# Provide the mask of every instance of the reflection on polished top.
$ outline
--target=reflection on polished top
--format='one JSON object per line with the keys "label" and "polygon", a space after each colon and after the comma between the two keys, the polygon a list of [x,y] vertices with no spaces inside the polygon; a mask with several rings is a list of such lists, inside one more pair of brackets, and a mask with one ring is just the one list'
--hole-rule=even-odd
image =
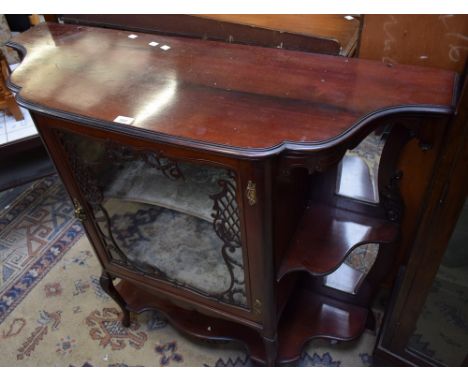
{"label": "reflection on polished top", "polygon": [[[312,150],[321,144],[345,136],[347,131],[359,128],[364,118],[375,116],[376,111],[408,112],[426,109],[439,113],[451,113],[456,78],[454,73],[440,70],[399,65],[389,66],[379,62],[241,45],[61,24],[41,24],[14,38],[12,45],[23,48],[28,52],[22,63],[12,75],[10,86],[21,89],[18,100],[26,107],[67,118],[80,117],[97,121],[112,127],[155,133],[155,138],[204,143],[204,148],[216,150],[245,150],[268,153],[281,148],[299,146]],[[127,118],[124,125],[114,122],[119,116]]]}

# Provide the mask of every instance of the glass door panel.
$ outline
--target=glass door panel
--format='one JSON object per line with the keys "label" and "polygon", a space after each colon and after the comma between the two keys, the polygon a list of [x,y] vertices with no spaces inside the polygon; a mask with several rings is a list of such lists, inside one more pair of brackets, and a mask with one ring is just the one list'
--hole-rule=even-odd
{"label": "glass door panel", "polygon": [[463,365],[468,354],[468,223],[468,200],[465,204],[454,230],[426,301],[408,345],[408,350],[421,356],[435,361],[441,364],[454,367]]}
{"label": "glass door panel", "polygon": [[144,151],[106,141],[100,141],[74,134],[61,132],[58,135],[68,155],[81,189],[92,209],[102,238],[113,261],[150,276],[233,305],[247,306],[239,212],[236,200],[236,177],[232,170],[202,163],[188,162],[171,159],[156,151]]}

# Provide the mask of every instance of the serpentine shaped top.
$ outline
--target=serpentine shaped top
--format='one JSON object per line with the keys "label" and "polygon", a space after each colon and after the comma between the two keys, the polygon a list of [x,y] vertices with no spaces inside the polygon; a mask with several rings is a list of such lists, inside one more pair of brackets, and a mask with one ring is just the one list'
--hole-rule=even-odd
{"label": "serpentine shaped top", "polygon": [[376,119],[393,115],[450,114],[453,110],[457,77],[455,73],[443,70],[402,65],[387,65],[381,62],[243,45],[63,24],[43,23],[14,38],[9,44],[23,53],[24,60],[11,76],[8,86],[18,93],[17,98],[20,104],[35,111],[104,129],[119,130],[164,142],[170,142],[215,152],[246,157],[264,157],[286,150],[290,152],[321,150],[348,139],[367,124]]}

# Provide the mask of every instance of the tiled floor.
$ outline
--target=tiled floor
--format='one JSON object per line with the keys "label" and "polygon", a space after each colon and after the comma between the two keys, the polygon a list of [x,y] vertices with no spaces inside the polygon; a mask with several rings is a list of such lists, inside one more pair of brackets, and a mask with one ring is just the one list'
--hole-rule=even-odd
{"label": "tiled floor", "polygon": [[28,111],[21,107],[21,109],[24,119],[20,121],[16,121],[13,116],[7,115],[3,112],[0,112],[0,144],[10,143],[17,140],[30,136],[38,134],[33,121]]}

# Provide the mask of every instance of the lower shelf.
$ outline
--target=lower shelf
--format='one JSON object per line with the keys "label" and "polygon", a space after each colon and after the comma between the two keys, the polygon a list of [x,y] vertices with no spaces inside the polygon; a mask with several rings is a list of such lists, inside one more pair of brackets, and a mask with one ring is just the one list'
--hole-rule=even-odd
{"label": "lower shelf", "polygon": [[102,205],[106,212],[97,214],[97,221],[101,231],[114,239],[111,243],[117,246],[126,255],[119,258],[127,261],[140,271],[159,279],[167,281],[181,288],[185,288],[227,302],[233,301],[238,306],[246,307],[246,289],[244,281],[244,265],[242,249],[238,247],[224,255],[224,243],[213,228],[213,224],[196,217],[154,205],[124,201],[119,199],[107,199]]}
{"label": "lower shelf", "polygon": [[279,340],[278,363],[290,363],[298,360],[306,343],[315,338],[325,338],[333,340],[344,341],[352,340],[360,336],[364,331],[369,311],[365,308],[334,300],[334,299],[317,294],[307,290],[299,290],[292,298],[285,310],[280,323],[278,336]]}
{"label": "lower shelf", "polygon": [[160,298],[135,285],[125,281],[121,281],[116,287],[117,290],[127,304],[128,310],[138,313],[148,310],[156,310],[165,316],[174,328],[184,333],[199,339],[225,341],[234,341],[239,342],[246,346],[252,360],[260,364],[264,364],[265,356],[262,339],[255,330],[242,325],[225,320],[204,315],[195,311],[182,308],[177,306],[166,300]]}
{"label": "lower shelf", "polygon": [[[325,338],[342,341],[348,341],[356,338],[364,331],[368,313],[367,309],[337,301],[331,298],[319,295],[307,290],[301,290],[294,293],[283,314],[278,331],[278,355],[276,363],[281,364],[292,363],[300,358],[303,348],[309,340],[316,338]],[[240,324],[217,318],[207,316],[197,312],[179,307],[166,300],[157,297],[143,289],[125,281],[122,281],[115,287],[126,302],[128,310],[139,313],[148,310],[157,310],[167,318],[174,328],[193,337],[206,340],[235,341],[244,344],[252,360],[259,364],[266,364],[266,354],[261,334],[253,329]]]}

